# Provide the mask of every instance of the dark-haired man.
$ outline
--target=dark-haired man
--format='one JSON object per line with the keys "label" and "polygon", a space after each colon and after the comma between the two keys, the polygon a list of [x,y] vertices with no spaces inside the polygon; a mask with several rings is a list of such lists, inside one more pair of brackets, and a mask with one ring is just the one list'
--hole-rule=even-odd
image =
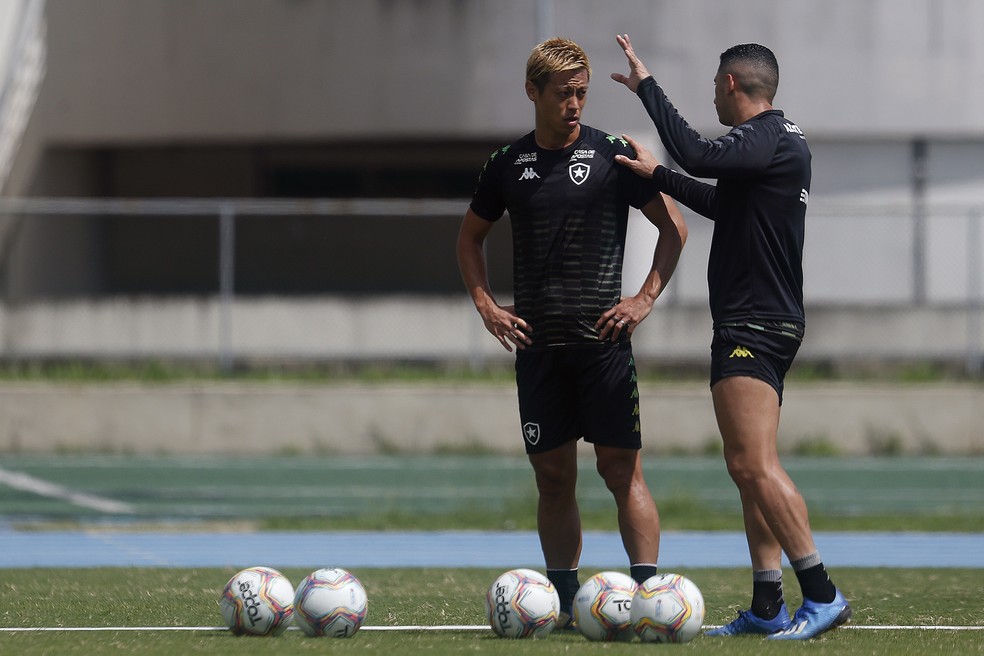
{"label": "dark-haired man", "polygon": [[[708,264],[709,299],[713,322],[711,392],[728,470],[740,493],[745,529],[753,570],[752,608],[707,635],[768,634],[769,639],[785,640],[810,639],[851,619],[850,604],[830,580],[814,542],[805,502],[778,459],[777,438],[784,379],[804,336],[802,259],[805,217],[811,178],[811,156],[803,131],[772,106],[779,79],[778,63],[770,49],[757,44],[739,44],[722,53],[714,82],[714,102],[720,122],[733,129],[714,141],[703,138],[682,118],[634,52],[627,34],[616,38],[628,58],[630,75],[613,73],[611,77],[639,95],[669,155],[691,176],[718,179],[713,186],[662,167],[652,155],[629,138],[638,158],[618,158],[619,162],[657,183],[655,187],[715,222]],[[783,597],[781,559],[785,551],[803,591],[803,604],[790,620]]]}

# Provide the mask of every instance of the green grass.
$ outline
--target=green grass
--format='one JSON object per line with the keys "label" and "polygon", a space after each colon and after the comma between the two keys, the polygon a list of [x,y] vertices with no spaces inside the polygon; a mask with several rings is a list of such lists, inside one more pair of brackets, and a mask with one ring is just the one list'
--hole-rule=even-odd
{"label": "green grass", "polygon": [[[228,522],[266,530],[388,530],[425,529],[534,530],[537,492],[528,462],[521,456],[442,456],[266,457],[73,455],[4,455],[2,467],[77,491],[132,504],[133,514],[109,518],[63,499],[0,485],[0,505],[6,520],[21,528],[71,527],[102,523],[129,524]],[[784,464],[806,499],[815,530],[905,530],[983,532],[984,460],[977,458],[861,458],[845,459],[789,456]],[[742,530],[739,497],[720,457],[647,457],[643,467],[666,530]],[[579,462],[578,497],[585,529],[616,531],[614,502],[589,457]]]}
{"label": "green grass", "polygon": [[[511,504],[504,510],[478,513],[468,510],[443,513],[368,512],[364,514],[332,517],[269,517],[257,522],[254,527],[260,530],[443,530],[451,528],[458,530],[536,530],[536,517],[531,504]],[[857,516],[847,516],[812,513],[810,519],[813,531],[918,531],[984,533],[984,514],[876,514]],[[740,512],[716,509],[685,497],[676,497],[658,501],[662,530],[727,531],[744,531]],[[583,530],[617,531],[614,509],[582,509],[581,517]]]}
{"label": "green grass", "polygon": [[[111,383],[129,381],[147,383],[164,383],[209,380],[388,383],[393,382],[478,382],[514,384],[514,371],[510,361],[490,362],[477,369],[463,361],[433,361],[327,362],[305,361],[273,363],[239,363],[231,368],[222,368],[216,359],[203,358],[198,360],[89,360],[83,359],[6,361],[0,363],[0,381],[25,382]],[[789,373],[788,380],[808,383],[833,381],[899,383],[974,382],[967,375],[963,362],[910,360],[891,362],[879,360],[861,361],[853,360],[840,362],[798,361]],[[637,361],[640,381],[651,383],[707,382],[707,362],[670,363],[644,359]]]}
{"label": "green grass", "polygon": [[[0,654],[92,654],[115,653],[164,654],[277,654],[286,653],[426,654],[639,654],[650,648],[685,653],[736,655],[800,653],[801,645],[767,643],[760,638],[718,639],[699,637],[686,646],[589,643],[577,634],[554,634],[542,641],[507,641],[485,632],[362,631],[349,640],[311,639],[294,630],[278,638],[235,637],[224,631],[172,632],[56,632],[0,633]],[[234,569],[29,569],[0,571],[0,627],[142,627],[219,626],[221,622],[217,606],[218,595]],[[834,572],[835,580],[853,602],[855,625],[925,625],[984,626],[980,594],[984,586],[984,570],[946,570],[842,569]],[[483,595],[498,569],[364,569],[353,572],[364,582],[370,601],[367,626],[446,625],[484,625]],[[842,629],[822,636],[809,646],[810,653],[847,655],[866,654],[984,653],[984,631]],[[705,624],[721,624],[733,618],[735,610],[747,602],[749,574],[745,569],[694,569],[685,572],[704,592],[707,608]],[[787,603],[798,606],[794,576],[787,571]],[[283,572],[296,584],[308,571],[286,568]]]}
{"label": "green grass", "polygon": [[265,365],[236,366],[230,369],[221,368],[216,361],[121,361],[100,360],[92,361],[0,362],[0,382],[89,383],[93,384],[127,382],[155,384],[207,381],[326,383],[419,383],[466,382],[501,384],[514,384],[514,373],[511,365],[494,365],[477,370],[463,364],[383,362],[362,364],[302,362]]}

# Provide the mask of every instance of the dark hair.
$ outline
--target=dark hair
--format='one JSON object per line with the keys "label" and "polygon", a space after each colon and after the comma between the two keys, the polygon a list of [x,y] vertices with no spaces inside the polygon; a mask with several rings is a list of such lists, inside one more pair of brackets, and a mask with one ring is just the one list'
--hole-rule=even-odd
{"label": "dark hair", "polygon": [[749,96],[764,97],[771,102],[777,91],[779,79],[779,67],[774,53],[767,47],[757,44],[739,44],[728,49],[720,55],[720,61],[719,70],[734,75],[739,88]]}

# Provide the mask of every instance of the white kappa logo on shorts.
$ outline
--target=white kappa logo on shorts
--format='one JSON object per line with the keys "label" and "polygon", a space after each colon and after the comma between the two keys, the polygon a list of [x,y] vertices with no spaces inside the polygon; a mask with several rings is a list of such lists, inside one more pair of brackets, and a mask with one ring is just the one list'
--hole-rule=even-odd
{"label": "white kappa logo on shorts", "polygon": [[533,422],[524,423],[523,429],[524,437],[529,444],[536,445],[540,438],[540,428],[538,424]]}

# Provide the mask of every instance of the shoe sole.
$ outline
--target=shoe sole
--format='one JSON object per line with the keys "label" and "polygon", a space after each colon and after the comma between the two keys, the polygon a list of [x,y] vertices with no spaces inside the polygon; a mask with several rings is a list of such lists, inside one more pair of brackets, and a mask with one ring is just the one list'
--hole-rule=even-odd
{"label": "shoe sole", "polygon": [[853,615],[852,608],[848,605],[846,605],[835,619],[830,628],[831,629],[839,627],[849,622]]}

